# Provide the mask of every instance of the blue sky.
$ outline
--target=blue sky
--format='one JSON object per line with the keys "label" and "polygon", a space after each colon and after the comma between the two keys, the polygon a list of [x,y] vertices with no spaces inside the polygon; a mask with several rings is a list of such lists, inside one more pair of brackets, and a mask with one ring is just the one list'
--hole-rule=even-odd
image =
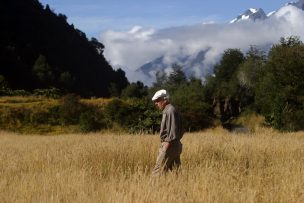
{"label": "blue sky", "polygon": [[151,1],[135,0],[39,0],[44,5],[48,4],[57,13],[65,14],[68,18],[68,22],[74,24],[74,26],[86,33],[87,37],[94,37],[99,38],[102,33],[108,30],[122,31],[129,30],[134,26],[138,25],[147,28],[160,29],[169,27],[189,25],[206,22],[210,22],[221,23],[228,22],[244,11],[249,8],[263,8],[266,13],[270,12],[279,8],[289,0],[273,0],[269,1],[257,0],[252,1],[248,0],[232,0],[228,1],[204,0],[155,0]]}

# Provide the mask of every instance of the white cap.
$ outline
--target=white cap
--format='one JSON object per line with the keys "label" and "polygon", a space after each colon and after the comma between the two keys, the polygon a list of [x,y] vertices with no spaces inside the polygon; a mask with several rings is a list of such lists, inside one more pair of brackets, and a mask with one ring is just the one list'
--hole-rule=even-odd
{"label": "white cap", "polygon": [[156,101],[157,99],[162,98],[169,99],[169,94],[166,90],[162,89],[162,90],[157,91],[152,98],[152,101]]}

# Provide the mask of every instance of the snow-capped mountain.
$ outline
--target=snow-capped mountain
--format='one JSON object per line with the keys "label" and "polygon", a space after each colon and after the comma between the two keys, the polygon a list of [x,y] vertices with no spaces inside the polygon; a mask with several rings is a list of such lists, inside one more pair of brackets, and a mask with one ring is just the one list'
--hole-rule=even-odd
{"label": "snow-capped mountain", "polygon": [[238,16],[234,19],[230,21],[230,23],[241,22],[239,21],[247,20],[249,19],[254,21],[259,20],[263,20],[267,18],[267,17],[263,9],[260,8],[258,9],[251,8],[247,10],[242,14]]}
{"label": "snow-capped mountain", "polygon": [[101,42],[105,45],[104,55],[112,66],[122,68],[130,81],[134,82],[138,80],[142,81],[147,85],[152,85],[155,80],[155,74],[158,70],[168,74],[172,71],[172,64],[179,64],[188,77],[194,76],[203,79],[213,72],[213,68],[219,61],[222,57],[222,54],[228,49],[240,49],[243,53],[247,52],[251,45],[255,46],[267,53],[273,44],[278,44],[281,37],[299,36],[300,40],[304,41],[304,31],[303,27],[304,17],[304,0],[299,1],[287,3],[274,11],[267,14],[261,9],[248,9],[242,14],[236,17],[234,21],[220,24],[216,23],[200,23],[192,25],[179,26],[156,30],[154,29],[137,26],[128,31],[116,31],[110,30],[102,34]]}
{"label": "snow-capped mountain", "polygon": [[[266,15],[263,9],[259,8],[260,9],[251,8],[247,10],[242,14],[241,14],[234,19],[230,21],[230,23],[234,23],[246,20],[254,20],[252,21],[259,20],[264,20],[275,14],[278,11],[273,11],[269,13]],[[285,4],[285,6],[290,6],[288,5],[294,6],[302,10],[304,10],[304,0],[300,0],[296,2],[290,2]]]}
{"label": "snow-capped mountain", "polygon": [[[212,44],[208,48],[204,48],[191,54],[183,54],[183,53],[171,55],[167,53],[165,55],[161,55],[155,59],[139,67],[136,72],[144,75],[152,81],[155,76],[156,72],[160,71],[169,74],[172,70],[172,64],[176,64],[180,65],[185,73],[189,77],[194,76],[198,76],[202,79],[212,72],[212,67],[214,67],[205,61],[206,57],[211,57],[209,56],[215,49]],[[270,18],[279,14],[281,17],[284,10],[288,9],[288,6],[294,6],[300,9],[304,10],[304,0],[299,0],[301,1],[288,3],[282,7],[277,10],[270,13],[266,15],[262,8],[256,9],[251,8],[247,10],[242,14],[238,16],[227,24],[228,28],[230,26],[234,27],[238,26],[237,24],[241,22],[252,21],[253,23],[257,21],[265,21]],[[272,46],[271,42],[265,41],[258,44],[260,48],[267,50]],[[245,45],[249,47],[251,44]]]}
{"label": "snow-capped mountain", "polygon": [[[278,11],[273,11],[269,13],[266,15],[263,9],[259,8],[260,9],[251,8],[247,10],[242,14],[241,14],[234,19],[230,21],[230,23],[234,23],[246,20],[254,20],[252,21],[259,20],[264,20],[276,13]],[[285,4],[285,6],[290,6],[288,5],[294,6],[302,10],[304,10],[304,0],[300,0],[296,2],[290,2]]]}
{"label": "snow-capped mountain", "polygon": [[292,2],[285,4],[288,5],[292,5],[297,7],[303,10],[304,10],[304,0],[300,0],[297,2]]}
{"label": "snow-capped mountain", "polygon": [[204,65],[205,55],[209,50],[209,48],[205,49],[207,50],[203,50],[194,55],[178,56],[174,56],[170,59],[166,56],[162,56],[152,61],[145,64],[136,70],[137,72],[145,74],[145,75],[150,77],[154,77],[157,72],[170,73],[172,70],[172,65],[171,61],[174,61],[174,63],[181,66],[183,71],[186,75],[188,77],[194,77],[198,75],[205,75],[210,74],[212,70],[207,68],[202,69]]}
{"label": "snow-capped mountain", "polygon": [[[302,10],[304,10],[304,0],[300,0],[297,2],[290,2],[285,4],[285,6],[290,6],[288,5],[294,6]],[[276,13],[278,11],[273,11],[269,13],[268,12],[267,17],[269,17]]]}

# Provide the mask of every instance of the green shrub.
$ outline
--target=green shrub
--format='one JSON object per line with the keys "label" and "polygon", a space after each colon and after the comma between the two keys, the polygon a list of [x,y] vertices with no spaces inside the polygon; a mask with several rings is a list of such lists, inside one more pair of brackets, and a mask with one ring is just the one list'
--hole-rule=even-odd
{"label": "green shrub", "polygon": [[74,94],[67,94],[69,95],[65,95],[61,100],[61,104],[59,108],[59,109],[61,124],[65,125],[69,125],[78,124],[79,122],[79,118],[81,113],[84,111],[85,107],[84,105],[80,103],[80,97]]}
{"label": "green shrub", "polygon": [[142,132],[154,132],[158,128],[160,121],[161,113],[156,110],[153,106],[152,102],[142,99],[135,99],[131,101],[125,101],[118,99],[114,99],[106,105],[104,109],[105,119],[109,128],[115,125],[118,125],[129,132],[133,133]]}
{"label": "green shrub", "polygon": [[79,127],[82,132],[88,132],[97,131],[105,127],[105,123],[103,119],[103,115],[96,109],[90,109],[82,113],[81,114],[79,120]]}
{"label": "green shrub", "polygon": [[31,94],[31,93],[22,89],[20,90],[12,90],[8,88],[4,88],[6,89],[0,89],[0,96],[30,96]]}
{"label": "green shrub", "polygon": [[30,96],[31,94],[31,93],[22,89],[23,90],[11,90],[10,92],[10,96]]}
{"label": "green shrub", "polygon": [[61,97],[62,96],[62,92],[58,89],[53,87],[52,88],[46,89],[35,89],[33,93],[34,96],[44,96],[44,97],[57,99]]}

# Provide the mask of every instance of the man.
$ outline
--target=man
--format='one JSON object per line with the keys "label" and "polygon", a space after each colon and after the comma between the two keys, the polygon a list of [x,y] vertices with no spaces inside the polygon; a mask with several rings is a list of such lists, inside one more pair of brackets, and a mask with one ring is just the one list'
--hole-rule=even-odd
{"label": "man", "polygon": [[152,175],[157,175],[164,171],[165,172],[174,168],[178,169],[181,164],[180,157],[182,150],[182,145],[180,141],[183,135],[182,123],[180,114],[179,113],[172,104],[170,104],[168,91],[164,90],[159,90],[153,96],[152,100],[155,104],[162,112],[162,118],[160,130],[160,134],[161,144],[155,166],[152,172]]}

